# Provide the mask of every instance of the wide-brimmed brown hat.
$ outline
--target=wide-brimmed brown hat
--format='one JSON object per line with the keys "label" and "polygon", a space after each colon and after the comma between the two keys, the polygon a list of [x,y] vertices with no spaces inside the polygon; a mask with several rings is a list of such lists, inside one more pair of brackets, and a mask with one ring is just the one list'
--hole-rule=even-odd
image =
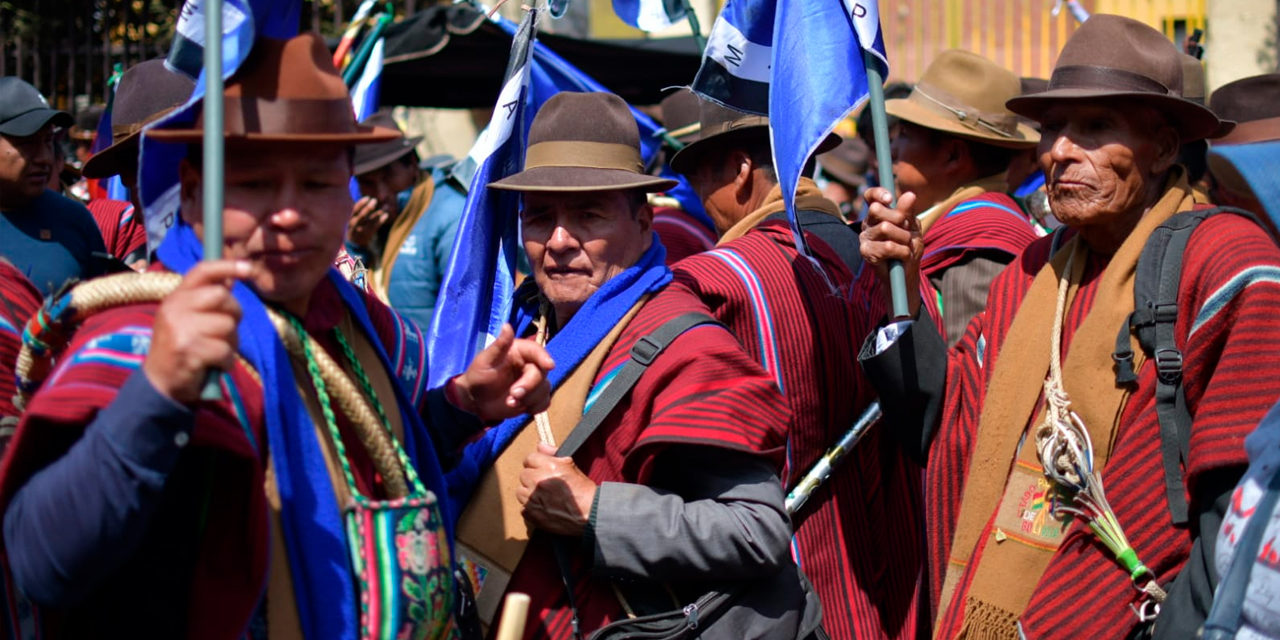
{"label": "wide-brimmed brown hat", "polygon": [[92,105],[75,115],[75,123],[69,131],[68,136],[73,140],[85,142],[91,142],[94,138],[99,122],[105,110],[104,105]]}
{"label": "wide-brimmed brown hat", "polygon": [[885,107],[888,114],[919,126],[954,136],[1004,148],[1030,148],[1038,143],[1039,135],[1033,128],[1022,123],[1005,106],[1006,101],[1022,94],[1022,83],[1019,76],[995,63],[971,52],[959,50],[948,50],[941,53],[928,67],[907,98],[886,101]]}
{"label": "wide-brimmed brown hat", "polygon": [[700,99],[691,90],[681,87],[660,102],[661,115],[666,133],[682,144],[687,145],[699,139],[701,130],[700,117]]}
{"label": "wide-brimmed brown hat", "polygon": [[842,140],[841,144],[831,151],[821,155],[819,162],[822,171],[847,186],[859,187],[866,183],[865,176],[871,156],[871,149],[860,137],[852,136]]}
{"label": "wide-brimmed brown hat", "polygon": [[1250,143],[1280,139],[1280,73],[1271,73],[1241,79],[1224,85],[1216,90],[1210,99],[1210,109],[1221,118],[1237,122],[1234,129],[1213,137],[1210,142],[1215,146]]}
{"label": "wide-brimmed brown hat", "polygon": [[531,124],[523,171],[487,185],[494,189],[517,191],[562,192],[586,192],[631,189],[659,192],[674,188],[678,182],[645,174],[641,153],[639,129],[626,102],[616,95],[602,92],[561,92],[546,101]]}
{"label": "wide-brimmed brown hat", "polygon": [[[670,166],[676,172],[687,175],[693,171],[707,151],[740,141],[754,139],[769,144],[769,121],[767,117],[736,110],[708,100],[700,100],[699,116],[700,128],[699,138],[689,144],[672,156]],[[832,133],[825,138],[815,151],[815,155],[830,151],[841,143],[840,135]]]}
{"label": "wide-brimmed brown hat", "polygon": [[1174,122],[1184,143],[1204,138],[1220,129],[1222,121],[1207,108],[1182,97],[1183,85],[1182,61],[1177,47],[1159,31],[1130,18],[1096,13],[1082,24],[1066,43],[1060,54],[1050,79],[1048,91],[1012,99],[1006,104],[1013,112],[1038,120],[1047,107],[1067,101],[1128,99],[1150,104]]}
{"label": "wide-brimmed brown hat", "polygon": [[[359,125],[355,119],[346,85],[337,71],[321,36],[309,33],[286,40],[260,38],[254,43],[250,54],[236,74],[228,80],[224,90],[224,135],[227,141],[360,145],[394,140],[402,135],[394,130]],[[168,142],[199,143],[203,136],[201,112],[193,128],[149,130],[146,135]]]}
{"label": "wide-brimmed brown hat", "polygon": [[1182,68],[1182,98],[1205,106],[1208,92],[1204,68],[1203,64],[1199,58],[1185,53],[1180,53],[1180,60]]}
{"label": "wide-brimmed brown hat", "polygon": [[354,160],[354,175],[358,176],[378,170],[394,162],[415,151],[417,145],[423,140],[423,136],[410,137],[406,138],[390,112],[385,110],[380,110],[364,120],[363,125],[395,130],[401,134],[397,139],[382,143],[362,145],[356,149]]}
{"label": "wide-brimmed brown hat", "polygon": [[185,75],[171,71],[165,67],[164,59],[152,59],[133,66],[123,74],[117,86],[111,113],[112,144],[89,158],[82,170],[86,177],[100,179],[118,175],[137,159],[139,138],[145,125],[166,115],[186,102],[193,92],[195,83]]}

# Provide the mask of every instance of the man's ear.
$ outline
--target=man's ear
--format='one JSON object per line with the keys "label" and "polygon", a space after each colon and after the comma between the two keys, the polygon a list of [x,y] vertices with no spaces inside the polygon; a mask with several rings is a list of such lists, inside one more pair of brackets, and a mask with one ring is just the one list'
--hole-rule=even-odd
{"label": "man's ear", "polygon": [[652,205],[647,202],[637,210],[636,219],[640,226],[641,231],[647,239],[653,227],[654,211]]}
{"label": "man's ear", "polygon": [[193,225],[202,221],[200,182],[202,178],[202,172],[195,167],[184,157],[180,162],[179,168],[180,190],[180,213],[188,223]]}
{"label": "man's ear", "polygon": [[1181,138],[1176,128],[1165,123],[1153,134],[1152,141],[1157,155],[1153,164],[1153,172],[1162,173],[1170,168],[1177,162],[1181,146]]}
{"label": "man's ear", "polygon": [[750,195],[753,185],[753,174],[756,167],[754,162],[749,154],[741,150],[734,150],[728,156],[728,169],[733,177],[735,191],[739,196]]}

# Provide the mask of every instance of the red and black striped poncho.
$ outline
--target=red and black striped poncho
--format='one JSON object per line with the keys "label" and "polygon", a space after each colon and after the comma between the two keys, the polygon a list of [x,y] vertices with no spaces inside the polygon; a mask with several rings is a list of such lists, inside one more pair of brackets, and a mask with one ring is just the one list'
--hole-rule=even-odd
{"label": "red and black striped poncho", "polygon": [[141,216],[136,214],[134,206],[129,202],[107,199],[97,199],[91,201],[86,205],[100,230],[108,253],[113,256],[122,260],[146,251],[147,235]]}
{"label": "red and black striped poncho", "polygon": [[21,272],[7,261],[0,260],[0,420],[6,420],[0,427],[0,456],[7,448],[15,426],[7,421],[16,419],[19,415],[13,401],[16,390],[13,372],[22,341],[23,329],[28,319],[35,314],[41,303],[41,294]]}
{"label": "red and black striped poncho", "polygon": [[[1196,500],[1197,483],[1214,471],[1245,466],[1244,440],[1280,395],[1280,380],[1264,374],[1280,357],[1280,323],[1275,322],[1275,310],[1280,307],[1280,252],[1260,227],[1234,215],[1210,217],[1194,234],[1184,256],[1175,339],[1183,353],[1185,396],[1194,419],[1189,456],[1184,468],[1192,512],[1205,507]],[[993,282],[986,311],[972,321],[963,340],[949,354],[945,411],[930,451],[926,487],[931,598],[937,607],[987,385],[1003,341],[1034,278],[1071,231],[1066,229],[1035,242]],[[1101,473],[1109,501],[1139,558],[1168,585],[1189,558],[1195,532],[1186,526],[1174,527],[1165,491],[1154,391],[1154,367],[1149,360],[1140,370],[1138,386],[1124,408],[1108,463]],[[1027,637],[1039,640],[1087,638],[1102,640],[1127,638],[1139,621],[1129,607],[1141,595],[1109,553],[1078,520],[1070,529],[1039,582],[1020,622]],[[1107,258],[1091,255],[1080,289],[1067,313],[1063,339],[1064,358],[1076,331],[1092,306]],[[965,595],[977,562],[972,562],[935,637],[954,638],[962,622]],[[991,539],[989,522],[981,539]]]}
{"label": "red and black striped poncho", "polygon": [[[730,327],[752,357],[768,370],[784,393],[793,413],[784,483],[793,485],[844,433],[875,395],[855,360],[859,344],[886,312],[875,277],[863,277],[855,287],[854,275],[827,245],[809,233],[810,248],[836,289],[797,251],[786,221],[766,221],[739,238],[679,263],[675,269],[676,285],[690,289],[710,306],[715,317]],[[794,517],[793,555],[815,588],[823,607],[823,626],[832,638],[840,640],[883,638],[913,639],[928,631],[919,624],[923,606],[921,471],[879,427],[873,427],[827,482]]]}
{"label": "red and black striped poncho", "polygon": [[[223,379],[223,398],[217,402],[203,401],[197,406],[190,444],[178,466],[209,462],[206,528],[200,537],[189,594],[186,637],[195,640],[239,637],[260,604],[268,573],[269,523],[264,482],[267,456],[262,391],[257,377],[241,361]],[[50,376],[29,403],[0,471],[0,511],[31,476],[58,458],[77,441],[98,412],[113,402],[127,379],[140,368],[148,348],[157,304],[140,304],[116,308],[91,316],[82,324]],[[397,371],[393,372],[419,410],[426,401],[423,341],[418,329],[368,294],[365,299],[370,319]],[[345,307],[336,288],[326,278],[316,288],[304,326],[336,360],[343,355],[330,330],[341,321]],[[339,413],[338,421],[358,484],[365,493],[380,485],[372,464],[346,418]],[[136,609],[110,611],[111,620],[94,619],[106,629],[130,620],[145,621],[156,601],[173,600],[175,594],[136,592],[127,596]],[[114,579],[129,583],[128,561],[96,593],[108,592]],[[84,612],[74,611],[41,612],[56,632],[58,618]],[[101,602],[92,597],[80,606],[103,616]],[[176,518],[172,513],[159,512],[152,519]],[[190,503],[201,502],[201,496],[189,496]],[[182,575],[182,567],[174,567],[175,575]],[[105,593],[107,601],[120,595]]]}
{"label": "red and black striped poncho", "polygon": [[[629,394],[574,456],[576,465],[595,482],[647,483],[662,452],[668,445],[700,445],[766,456],[780,467],[783,461],[786,427],[790,416],[785,402],[767,376],[751,362],[731,334],[719,327],[699,326],[680,336],[651,364]],[[508,592],[528,593],[532,599],[524,638],[572,639],[572,611],[548,537],[535,532],[508,585]],[[705,305],[682,289],[669,287],[651,298],[630,322],[604,360],[593,385],[597,385],[629,361],[631,346],[667,321],[688,312],[708,313]],[[594,630],[625,616],[608,579],[589,576],[582,563],[582,553],[572,558],[576,599],[582,630]]]}

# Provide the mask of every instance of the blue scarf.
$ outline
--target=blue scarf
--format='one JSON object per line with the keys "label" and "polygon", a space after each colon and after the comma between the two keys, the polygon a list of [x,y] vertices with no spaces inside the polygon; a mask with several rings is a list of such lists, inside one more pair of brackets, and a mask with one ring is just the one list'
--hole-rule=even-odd
{"label": "blue scarf", "polygon": [[[561,328],[546,346],[556,365],[547,377],[554,393],[560,385],[644,295],[661,290],[672,280],[671,272],[665,265],[666,252],[655,232],[650,247],[636,264],[609,280],[589,298],[568,324]],[[482,475],[529,421],[528,414],[509,419],[490,430],[479,440],[467,446],[457,464],[447,475],[451,503],[459,508],[453,516],[456,522]],[[513,324],[517,335],[524,335],[538,313],[538,297],[517,295],[517,306],[513,311]]]}
{"label": "blue scarf", "polygon": [[[288,356],[258,296],[243,283],[236,283],[232,292],[244,311],[238,330],[240,352],[261,376],[267,437],[282,505],[282,522],[300,622],[306,638],[339,638],[353,640],[358,637],[359,615],[345,528],[314,426],[296,386]],[[406,450],[426,486],[440,498],[442,513],[451,513],[443,490],[444,480],[429,437],[399,384],[393,384],[404,427]],[[202,245],[192,228],[181,221],[171,229],[156,253],[167,268],[183,275],[202,259]],[[370,320],[362,298],[334,268],[327,275],[337,288],[349,312],[377,352],[385,371],[395,372]],[[454,539],[450,525],[447,538]]]}

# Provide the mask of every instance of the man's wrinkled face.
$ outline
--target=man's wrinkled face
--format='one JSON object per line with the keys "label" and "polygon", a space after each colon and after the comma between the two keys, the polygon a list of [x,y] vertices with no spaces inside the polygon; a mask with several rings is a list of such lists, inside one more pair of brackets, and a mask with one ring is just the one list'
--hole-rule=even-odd
{"label": "man's wrinkled face", "polygon": [[1176,134],[1170,134],[1164,119],[1157,111],[1145,105],[1074,101],[1050,106],[1041,116],[1042,137],[1038,149],[1040,165],[1046,177],[1046,190],[1054,215],[1066,225],[1076,228],[1111,224],[1125,214],[1143,210],[1154,191],[1162,186],[1153,182],[1173,163],[1168,148],[1171,142],[1175,154],[1178,143]]}
{"label": "man's wrinkled face", "polygon": [[53,146],[55,138],[53,124],[47,124],[32,136],[20,137],[0,135],[0,207],[14,209],[22,207],[41,195],[53,176],[54,166]]}
{"label": "man's wrinkled face", "polygon": [[624,190],[580,193],[530,192],[524,193],[524,207],[521,213],[523,243],[539,289],[556,308],[558,320],[563,326],[587,299],[609,280],[637,262],[651,244],[652,210],[647,204],[634,209],[631,195]]}
{"label": "man's wrinkled face", "polygon": [[420,171],[412,160],[414,155],[410,154],[405,158],[400,158],[381,168],[357,176],[357,182],[362,196],[371,197],[377,200],[380,209],[394,216],[399,213],[398,206],[398,196],[402,191],[414,187],[418,180]]}
{"label": "man's wrinkled face", "polygon": [[[225,258],[247,260],[253,264],[252,286],[264,299],[282,304],[296,313],[305,312],[310,295],[332,265],[345,236],[345,227],[353,205],[349,189],[352,167],[349,147],[340,146],[259,144],[227,144],[226,151],[224,226]],[[202,235],[201,171],[186,161],[182,165],[182,216]]]}

